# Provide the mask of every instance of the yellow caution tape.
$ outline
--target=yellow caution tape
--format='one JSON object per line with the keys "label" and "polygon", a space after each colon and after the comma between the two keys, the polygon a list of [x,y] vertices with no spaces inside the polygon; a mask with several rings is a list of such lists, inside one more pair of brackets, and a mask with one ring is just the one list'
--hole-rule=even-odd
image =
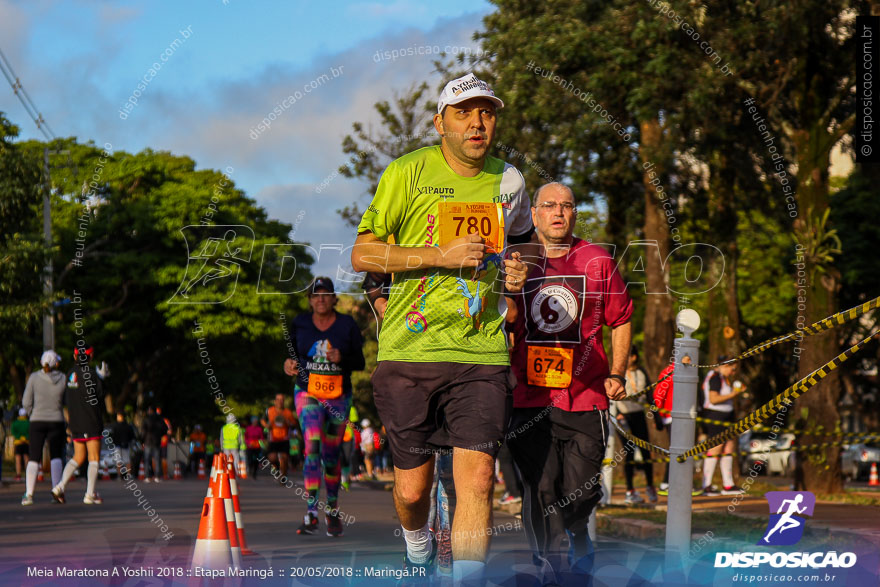
{"label": "yellow caution tape", "polygon": [[880,307],[880,296],[853,308],[837,313],[798,330],[765,341],[747,350],[738,356],[719,363],[707,365],[698,365],[698,368],[714,368],[721,365],[733,363],[745,358],[759,354],[771,347],[799,336],[812,336],[846,323],[869,311]]}
{"label": "yellow caution tape", "polygon": [[639,447],[654,452],[658,452],[666,455],[670,454],[668,450],[650,443],[642,439],[633,436],[621,427],[615,418],[610,418],[610,420],[619,433],[630,442]]}
{"label": "yellow caution tape", "polygon": [[880,335],[880,329],[840,354],[792,385],[762,406],[724,431],[691,448],[676,459],[682,463],[686,458],[695,456],[736,436],[748,429],[772,416],[778,412],[782,404],[791,405],[793,401],[813,387],[841,364],[858,352],[868,343]]}
{"label": "yellow caution tape", "polygon": [[[777,448],[759,451],[740,451],[729,453],[722,453],[714,456],[718,457],[725,456],[738,456],[761,455],[780,452],[803,452],[850,444],[854,441],[863,441],[867,440],[880,439],[880,433],[849,433],[844,436],[851,437],[846,440],[840,439],[829,442],[804,445],[794,445],[788,448]],[[659,464],[670,462],[669,456],[635,462],[635,464],[648,464],[646,463]],[[602,462],[603,467],[609,465],[614,466],[623,461],[615,461],[611,459],[605,459]],[[706,453],[693,456],[693,460],[704,460],[711,457]]]}
{"label": "yellow caution tape", "polygon": [[673,371],[671,371],[662,378],[648,386],[630,395],[623,398],[618,401],[628,401],[638,397],[653,390],[661,383],[673,375]]}
{"label": "yellow caution tape", "polygon": [[[801,452],[826,448],[848,444],[851,444],[851,440],[835,440],[835,441],[805,445],[794,445],[788,448],[777,448],[759,451],[725,453],[725,455],[739,456],[752,455],[761,455],[769,453],[784,452]],[[861,434],[858,439],[866,440],[871,439],[880,438],[880,434]],[[711,457],[706,453],[694,456],[694,460],[704,460]],[[723,455],[712,455],[715,456],[725,456]]]}
{"label": "yellow caution tape", "polygon": [[[790,429],[780,428],[775,431],[770,426],[756,425],[749,429],[753,432],[770,432],[800,434],[818,435],[825,431],[825,427],[821,425],[807,429]],[[693,420],[698,423],[702,423],[718,425],[728,427],[735,425],[735,422],[715,420],[699,416],[695,416]],[[645,402],[639,403],[646,409],[652,412],[667,415],[672,414],[670,411]],[[827,434],[829,436],[841,437],[842,436],[856,436],[864,433],[843,433],[838,424],[836,428]]]}

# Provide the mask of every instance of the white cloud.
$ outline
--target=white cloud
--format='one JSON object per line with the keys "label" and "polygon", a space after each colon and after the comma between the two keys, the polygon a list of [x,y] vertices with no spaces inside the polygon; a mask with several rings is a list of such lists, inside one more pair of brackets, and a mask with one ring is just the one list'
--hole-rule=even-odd
{"label": "white cloud", "polygon": [[294,184],[269,186],[255,195],[261,205],[265,207],[270,216],[293,225],[293,241],[297,243],[307,243],[321,254],[311,271],[317,275],[328,275],[335,279],[339,276],[339,271],[350,271],[350,248],[354,241],[355,230],[347,227],[336,212],[338,208],[356,199],[360,188],[350,181],[346,183],[342,177],[337,177],[329,183],[327,190],[316,193],[314,184]]}
{"label": "white cloud", "polygon": [[[235,184],[264,206],[272,217],[294,224],[299,210],[307,211],[298,231],[297,240],[351,245],[355,234],[334,211],[355,201],[367,189],[365,183],[338,176],[318,195],[313,189],[347,160],[340,143],[356,120],[379,128],[379,118],[372,107],[376,101],[389,100],[416,84],[428,80],[432,97],[442,82],[432,63],[439,55],[412,55],[375,62],[376,51],[423,46],[477,47],[471,39],[480,17],[472,14],[452,19],[442,19],[428,32],[410,28],[380,35],[343,52],[316,57],[308,69],[298,69],[281,64],[269,64],[246,78],[220,79],[195,88],[172,83],[167,71],[189,67],[200,51],[211,50],[207,44],[200,46],[198,34],[189,39],[162,68],[125,121],[117,113],[133,88],[107,89],[101,63],[113,53],[95,54],[78,65],[62,59],[37,67],[41,87],[40,100],[46,100],[47,119],[65,121],[65,127],[54,129],[61,135],[78,134],[80,141],[110,142],[117,148],[135,152],[147,147],[192,157],[201,169],[233,167]],[[284,99],[298,91],[304,95],[270,123],[271,127],[253,141],[248,133]],[[0,0],[0,32],[15,31],[5,14],[25,25],[20,11]],[[123,41],[110,32],[97,44],[104,50]],[[308,94],[302,89],[325,72],[331,77]],[[131,64],[133,80],[143,74],[144,64]],[[321,261],[315,269],[331,275],[333,267]],[[108,14],[105,18],[128,19],[125,12]],[[343,69],[341,75],[332,79],[331,68]],[[364,197],[358,202],[365,206],[369,198]]]}

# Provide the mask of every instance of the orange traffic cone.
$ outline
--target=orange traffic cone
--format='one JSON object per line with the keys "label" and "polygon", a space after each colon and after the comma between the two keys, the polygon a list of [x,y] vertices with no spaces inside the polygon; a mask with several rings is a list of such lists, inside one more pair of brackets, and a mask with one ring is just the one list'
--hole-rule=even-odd
{"label": "orange traffic cone", "polygon": [[102,480],[111,480],[110,474],[108,466],[105,461],[103,466],[102,473]]}
{"label": "orange traffic cone", "polygon": [[211,484],[209,491],[213,494],[212,497],[216,497],[223,500],[226,518],[227,528],[227,534],[229,541],[233,564],[234,568],[240,568],[241,560],[241,551],[236,524],[236,519],[233,501],[229,474],[227,470],[227,460],[220,454],[220,461],[216,473],[216,481]]}
{"label": "orange traffic cone", "polygon": [[204,459],[199,459],[197,477],[200,481],[206,479],[205,463]]}
{"label": "orange traffic cone", "polygon": [[179,462],[175,462],[174,464],[173,479],[178,480],[182,480],[183,477],[182,472],[181,465]]}
{"label": "orange traffic cone", "polygon": [[245,461],[241,459],[238,464],[238,477],[243,479],[247,479],[247,467]]}
{"label": "orange traffic cone", "polygon": [[41,467],[38,472],[37,480],[38,482],[42,482],[44,481],[44,477],[43,472]]}
{"label": "orange traffic cone", "polygon": [[217,497],[219,494],[219,487],[218,485],[219,481],[218,477],[219,473],[222,469],[220,462],[222,455],[215,453],[209,478],[210,480],[206,497]]}
{"label": "orange traffic cone", "polygon": [[217,497],[206,497],[204,501],[198,534],[192,557],[192,568],[200,567],[208,569],[225,570],[230,566],[232,553],[229,543],[224,500]]}
{"label": "orange traffic cone", "polygon": [[141,461],[138,474],[138,479],[140,480],[144,480],[145,478],[145,466],[143,461]]}
{"label": "orange traffic cone", "polygon": [[[245,537],[243,519],[241,512],[238,489],[235,471],[234,462],[228,461],[229,481],[233,505],[235,521],[241,548],[241,554],[245,556],[258,554],[248,548]],[[241,460],[238,464],[241,465]]]}
{"label": "orange traffic cone", "polygon": [[876,486],[880,485],[880,478],[878,478],[878,472],[877,463],[872,463],[870,472],[869,483],[870,486]]}

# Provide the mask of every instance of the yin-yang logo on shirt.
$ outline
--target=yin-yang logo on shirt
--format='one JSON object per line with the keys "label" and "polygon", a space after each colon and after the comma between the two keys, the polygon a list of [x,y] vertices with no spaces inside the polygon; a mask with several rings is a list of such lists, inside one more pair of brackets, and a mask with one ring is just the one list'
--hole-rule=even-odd
{"label": "yin-yang logo on shirt", "polygon": [[576,319],[579,313],[578,303],[575,295],[563,285],[555,284],[543,287],[533,298],[530,307],[531,320],[540,331],[550,334],[560,332],[569,327]]}

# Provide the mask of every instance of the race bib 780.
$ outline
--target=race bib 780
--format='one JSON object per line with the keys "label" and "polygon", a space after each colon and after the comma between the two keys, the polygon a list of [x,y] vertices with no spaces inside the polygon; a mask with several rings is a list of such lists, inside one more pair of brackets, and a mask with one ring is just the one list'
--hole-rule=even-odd
{"label": "race bib 780", "polygon": [[499,203],[472,203],[438,202],[439,245],[443,245],[458,238],[472,234],[478,234],[485,238],[487,245],[492,249],[488,253],[497,253],[503,249],[504,235],[504,224],[503,211]]}

